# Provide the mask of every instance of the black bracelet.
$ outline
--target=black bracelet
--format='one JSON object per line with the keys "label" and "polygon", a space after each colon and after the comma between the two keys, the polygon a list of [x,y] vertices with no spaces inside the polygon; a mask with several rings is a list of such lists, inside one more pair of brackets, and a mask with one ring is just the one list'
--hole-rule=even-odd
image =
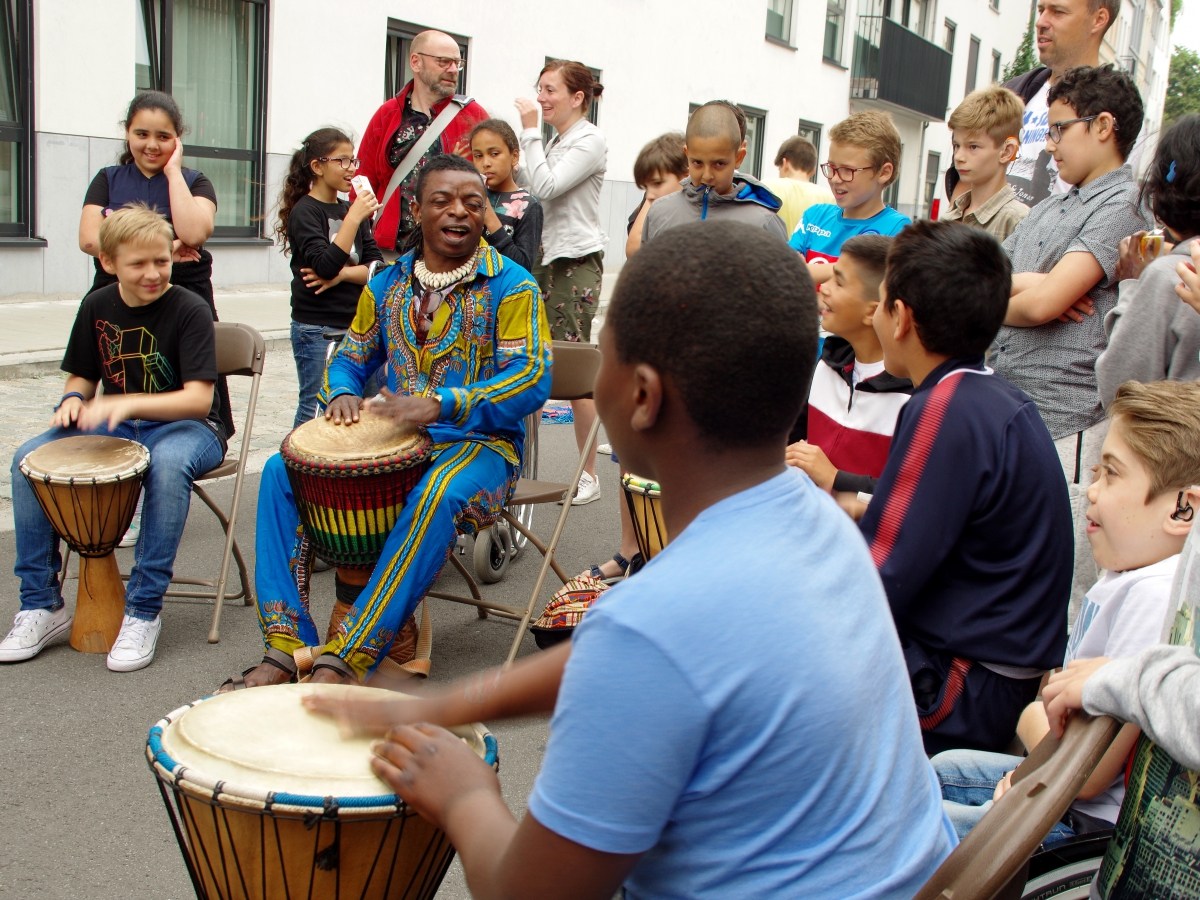
{"label": "black bracelet", "polygon": [[80,399],[82,402],[86,403],[86,399],[80,392],[68,392],[62,396],[58,405],[54,408],[54,412],[58,411],[66,400],[73,397]]}

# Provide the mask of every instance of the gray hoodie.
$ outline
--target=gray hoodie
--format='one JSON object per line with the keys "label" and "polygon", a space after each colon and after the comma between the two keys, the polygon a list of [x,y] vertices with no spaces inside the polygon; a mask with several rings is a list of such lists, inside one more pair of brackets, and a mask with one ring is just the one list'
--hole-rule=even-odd
{"label": "gray hoodie", "polygon": [[739,171],[734,177],[734,189],[730,194],[722,196],[708,187],[695,187],[687,177],[681,183],[683,189],[656,200],[647,214],[643,229],[642,241],[644,246],[652,237],[672,228],[711,218],[738,222],[761,227],[786,242],[789,236],[783,221],[778,214],[782,202],[755,178]]}
{"label": "gray hoodie", "polygon": [[1137,280],[1128,279],[1120,282],[1118,303],[1105,317],[1104,325],[1108,340],[1107,346],[1096,362],[1097,383],[1101,402],[1107,409],[1120,385],[1129,380],[1147,383],[1163,380],[1182,381],[1200,380],[1200,315],[1179,299],[1173,287],[1181,282],[1174,269],[1182,259],[1190,259],[1190,240],[1180,242],[1172,251],[1151,262]]}

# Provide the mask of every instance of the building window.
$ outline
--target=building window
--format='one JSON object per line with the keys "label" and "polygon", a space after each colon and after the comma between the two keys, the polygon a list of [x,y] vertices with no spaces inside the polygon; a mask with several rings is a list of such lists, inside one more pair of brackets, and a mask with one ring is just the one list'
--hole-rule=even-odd
{"label": "building window", "polygon": [[15,237],[30,237],[32,228],[32,160],[33,139],[30,109],[32,70],[28,49],[32,46],[30,30],[32,6],[31,0],[0,0],[0,88],[0,236]]}
{"label": "building window", "polygon": [[989,8],[995,12],[999,12],[999,0],[989,0]]}
{"label": "building window", "polygon": [[[594,96],[587,113],[587,117],[588,121],[595,125],[598,125],[599,112],[599,98]],[[556,133],[553,128],[547,124],[543,123],[542,128],[543,145],[547,146]],[[602,70],[588,66],[594,80],[601,83]],[[552,61],[557,57],[545,57],[546,64]]]}
{"label": "building window", "polygon": [[792,20],[792,0],[768,0],[766,19],[766,35],[790,45]]}
{"label": "building window", "polygon": [[800,120],[797,130],[797,135],[809,141],[815,147],[818,164],[818,168],[814,172],[810,180],[813,183],[817,183],[819,172],[819,166],[821,162],[821,141],[823,126],[820,124],[803,120]]}
{"label": "building window", "polygon": [[956,23],[948,19],[944,20],[944,29],[942,47],[949,53],[953,54],[956,34]]}
{"label": "building window", "polygon": [[976,89],[979,54],[981,42],[979,38],[971,35],[969,46],[965,87],[965,93],[968,94]]}
{"label": "building window", "polygon": [[[763,141],[765,137],[765,122],[767,111],[740,104],[736,104],[743,112],[746,122],[746,128],[745,139],[747,152],[739,171],[748,172],[756,178],[761,178],[763,154]],[[689,107],[689,117],[699,108],[700,104],[691,103]]]}
{"label": "building window", "polygon": [[[385,66],[385,85],[384,100],[390,99],[398,95],[400,91],[413,77],[411,65],[411,43],[417,34],[428,29],[424,26],[388,18]],[[451,33],[451,36],[458,44],[460,58],[466,61],[468,57],[468,39]],[[459,70],[458,93],[466,93],[466,64]]]}
{"label": "building window", "polygon": [[145,55],[138,48],[135,65],[139,85],[170,93],[181,106],[189,130],[184,141],[184,166],[202,171],[213,183],[219,200],[213,237],[259,237],[263,206],[265,67],[268,6],[265,0],[148,0],[138,5]]}
{"label": "building window", "polygon": [[994,50],[992,52],[992,64],[991,79],[992,83],[999,83],[1001,76],[1001,52]]}
{"label": "building window", "polygon": [[839,65],[842,61],[843,34],[846,14],[846,0],[827,0],[827,13],[825,27],[823,54],[824,59]]}
{"label": "building window", "polygon": [[927,160],[924,183],[923,200],[923,213],[925,217],[929,216],[937,189],[940,164],[940,153],[930,151],[927,155]]}

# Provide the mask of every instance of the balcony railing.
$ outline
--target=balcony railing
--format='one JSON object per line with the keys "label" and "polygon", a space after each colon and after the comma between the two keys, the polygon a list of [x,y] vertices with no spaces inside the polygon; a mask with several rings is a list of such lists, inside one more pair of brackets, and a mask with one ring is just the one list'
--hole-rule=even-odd
{"label": "balcony railing", "polygon": [[926,40],[889,18],[881,16],[859,16],[851,72],[851,97],[890,103],[936,120],[944,120],[948,99],[952,56],[942,48]]}

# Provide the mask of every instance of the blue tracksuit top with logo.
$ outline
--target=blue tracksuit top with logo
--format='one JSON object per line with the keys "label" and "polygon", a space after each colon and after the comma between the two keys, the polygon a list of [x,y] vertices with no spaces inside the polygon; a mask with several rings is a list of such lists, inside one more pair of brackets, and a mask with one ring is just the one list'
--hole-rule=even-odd
{"label": "blue tracksuit top with logo", "polygon": [[843,243],[850,238],[863,234],[895,235],[911,222],[910,218],[889,207],[866,219],[848,219],[843,216],[843,210],[835,204],[816,204],[807,209],[788,244],[803,256],[806,262],[820,262],[833,263],[838,260]]}
{"label": "blue tracksuit top with logo", "polygon": [[931,650],[975,661],[1044,669],[1061,665],[1067,639],[1067,609],[1073,565],[1073,529],[1067,489],[1057,451],[1033,401],[976,359],[950,359],[933,370],[899,413],[887,463],[860,526],[882,580],[899,634]]}

